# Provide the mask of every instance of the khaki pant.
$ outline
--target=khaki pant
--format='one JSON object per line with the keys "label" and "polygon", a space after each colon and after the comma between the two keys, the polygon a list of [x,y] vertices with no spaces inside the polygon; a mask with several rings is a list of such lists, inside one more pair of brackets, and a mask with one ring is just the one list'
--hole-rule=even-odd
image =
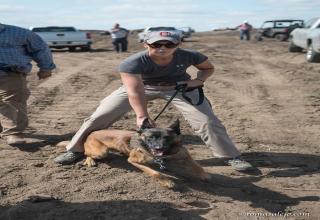
{"label": "khaki pant", "polygon": [[[183,115],[194,130],[212,150],[214,155],[218,157],[238,157],[240,154],[230,139],[225,128],[214,114],[208,101],[206,98],[200,106],[194,106],[190,104],[184,99],[180,93],[173,99],[172,103]],[[89,118],[85,119],[83,124],[74,136],[67,147],[67,151],[78,152],[84,152],[83,145],[84,139],[93,131],[107,128],[120,118],[126,113],[132,109],[129,103],[126,89],[122,86],[100,102],[100,104],[94,113]],[[145,92],[148,101],[159,98],[162,99],[169,100],[172,95],[175,91],[173,90],[168,91],[150,90],[146,89]],[[197,102],[199,96],[197,90],[194,90],[185,94],[195,102]]]}
{"label": "khaki pant", "polygon": [[29,90],[27,87],[26,75],[22,74],[14,73],[10,73],[6,76],[0,76],[0,123],[2,128],[2,132],[0,134],[2,136],[18,133],[20,133],[26,128],[28,124],[27,109],[27,100],[30,94]]}

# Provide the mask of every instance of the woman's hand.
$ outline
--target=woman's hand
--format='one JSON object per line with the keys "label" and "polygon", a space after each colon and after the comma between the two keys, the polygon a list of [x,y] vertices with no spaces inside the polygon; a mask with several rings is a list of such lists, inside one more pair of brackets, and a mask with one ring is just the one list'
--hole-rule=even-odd
{"label": "woman's hand", "polygon": [[198,79],[192,79],[194,80],[185,81],[181,81],[177,83],[178,85],[183,84],[187,84],[187,88],[193,88],[202,87],[204,83],[202,80]]}
{"label": "woman's hand", "polygon": [[[139,129],[152,128],[156,127],[156,125],[155,121],[151,119],[146,117],[142,118],[137,117],[136,121],[137,125],[137,126]],[[145,122],[146,118],[149,121]]]}

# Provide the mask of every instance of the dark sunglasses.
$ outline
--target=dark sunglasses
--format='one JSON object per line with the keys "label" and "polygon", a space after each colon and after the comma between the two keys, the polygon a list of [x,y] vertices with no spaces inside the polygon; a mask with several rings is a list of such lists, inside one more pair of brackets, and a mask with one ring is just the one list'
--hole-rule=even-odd
{"label": "dark sunglasses", "polygon": [[151,44],[147,44],[152,48],[162,48],[160,47],[165,46],[167,48],[174,48],[178,46],[178,44],[170,43],[163,43],[165,44],[161,43],[155,43]]}

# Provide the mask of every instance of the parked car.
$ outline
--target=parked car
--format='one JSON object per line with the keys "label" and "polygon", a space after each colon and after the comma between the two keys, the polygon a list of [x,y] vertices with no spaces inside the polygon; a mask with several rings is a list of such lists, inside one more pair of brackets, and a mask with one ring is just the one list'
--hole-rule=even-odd
{"label": "parked car", "polygon": [[263,37],[274,38],[275,38],[281,41],[285,41],[289,38],[289,34],[296,28],[303,26],[304,21],[303,20],[299,20],[291,19],[293,20],[287,19],[285,20],[271,20],[265,21],[262,25],[257,31],[256,39],[261,41]]}
{"label": "parked car", "polygon": [[58,49],[67,48],[71,51],[75,51],[77,47],[81,48],[84,51],[89,51],[91,48],[92,41],[90,33],[82,31],[80,31],[73,27],[47,26],[49,27],[36,27],[32,28],[32,31],[36,33],[47,43],[50,48],[56,48]]}
{"label": "parked car", "polygon": [[140,43],[141,41],[141,44],[144,40],[145,35],[149,32],[152,31],[173,31],[177,32],[180,36],[181,40],[183,41],[184,39],[182,30],[179,30],[174,27],[149,27],[147,28],[143,30],[145,31],[138,33],[138,39]]}
{"label": "parked car", "polygon": [[298,28],[291,32],[290,36],[289,51],[290,52],[300,52],[304,49],[307,51],[306,58],[308,62],[320,62],[320,17],[316,18],[314,18],[306,22],[304,26],[302,28]]}
{"label": "parked car", "polygon": [[195,32],[194,29],[193,29],[189,27],[180,27],[182,28],[177,28],[182,31],[183,37],[183,39],[188,38],[190,38],[192,34],[193,33]]}

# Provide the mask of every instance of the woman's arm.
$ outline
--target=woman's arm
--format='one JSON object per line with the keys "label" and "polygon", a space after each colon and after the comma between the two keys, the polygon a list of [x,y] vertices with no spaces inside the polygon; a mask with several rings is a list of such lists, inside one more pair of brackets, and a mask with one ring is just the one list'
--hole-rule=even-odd
{"label": "woman's arm", "polygon": [[185,83],[189,86],[187,87],[197,87],[202,86],[205,81],[212,75],[214,71],[214,67],[209,60],[204,61],[204,62],[194,66],[198,69],[197,76],[196,78],[189,81],[184,81],[179,83]]}
{"label": "woman's arm", "polygon": [[204,82],[205,81],[212,75],[214,71],[214,67],[211,63],[211,62],[207,60],[202,63],[194,66],[200,71],[197,72],[197,76],[196,79],[197,79]]}
{"label": "woman's arm", "polygon": [[136,122],[138,127],[140,127],[141,126],[144,119],[149,118],[150,123],[154,125],[154,123],[150,120],[149,115],[147,109],[147,103],[145,95],[144,86],[141,76],[142,75],[125,73],[120,73],[123,84],[126,87],[130,104],[134,111],[136,115]]}

